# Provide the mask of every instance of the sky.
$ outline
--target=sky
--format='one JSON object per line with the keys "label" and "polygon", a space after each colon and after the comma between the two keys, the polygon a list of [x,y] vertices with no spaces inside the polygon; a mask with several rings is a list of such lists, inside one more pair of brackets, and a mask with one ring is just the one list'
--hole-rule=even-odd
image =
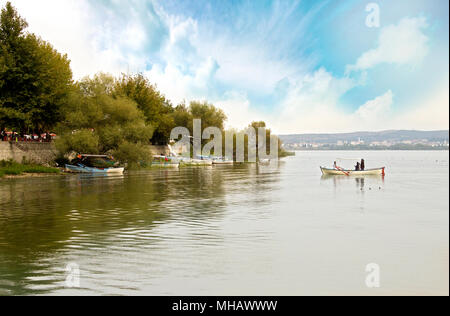
{"label": "sky", "polygon": [[[29,29],[54,45],[57,51],[68,54],[76,80],[100,72],[116,74],[143,72],[174,105],[193,100],[206,100],[223,109],[228,117],[227,127],[243,128],[253,121],[264,120],[276,134],[306,133],[326,133],[399,129],[440,130],[449,128],[449,1],[442,0],[211,0],[11,0],[13,4],[29,24]],[[0,0],[1,7],[7,0]]]}

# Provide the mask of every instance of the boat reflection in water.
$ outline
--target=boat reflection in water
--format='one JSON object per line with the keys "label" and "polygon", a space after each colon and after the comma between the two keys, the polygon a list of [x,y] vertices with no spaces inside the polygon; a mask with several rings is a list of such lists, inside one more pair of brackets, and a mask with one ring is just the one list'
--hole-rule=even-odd
{"label": "boat reflection in water", "polygon": [[376,189],[379,190],[383,188],[385,183],[385,176],[368,175],[361,177],[345,177],[329,175],[322,175],[321,180],[322,182],[332,181],[336,189],[339,186],[345,186],[351,183],[355,183],[358,190],[364,191],[365,189],[372,190]]}

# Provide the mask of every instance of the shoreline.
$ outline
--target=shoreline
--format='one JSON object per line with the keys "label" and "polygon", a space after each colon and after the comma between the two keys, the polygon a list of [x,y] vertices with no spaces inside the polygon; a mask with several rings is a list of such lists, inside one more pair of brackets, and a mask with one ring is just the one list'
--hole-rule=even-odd
{"label": "shoreline", "polygon": [[5,179],[15,179],[34,178],[52,177],[59,176],[64,176],[67,174],[63,172],[59,173],[26,173],[18,175],[5,175],[2,177],[0,177],[0,180]]}

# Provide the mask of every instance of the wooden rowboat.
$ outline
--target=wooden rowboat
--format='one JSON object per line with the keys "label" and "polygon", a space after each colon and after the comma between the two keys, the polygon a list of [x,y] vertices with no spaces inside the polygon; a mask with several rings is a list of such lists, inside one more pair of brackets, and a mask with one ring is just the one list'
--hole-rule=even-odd
{"label": "wooden rowboat", "polygon": [[368,169],[363,171],[348,170],[340,169],[332,169],[321,167],[322,174],[325,175],[334,175],[339,176],[337,175],[352,176],[358,176],[373,175],[377,175],[384,176],[385,174],[385,167],[372,169]]}

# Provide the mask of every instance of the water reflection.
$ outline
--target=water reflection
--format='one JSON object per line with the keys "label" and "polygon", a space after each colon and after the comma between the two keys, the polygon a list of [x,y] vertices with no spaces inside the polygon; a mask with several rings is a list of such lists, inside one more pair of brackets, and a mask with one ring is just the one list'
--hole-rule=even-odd
{"label": "water reflection", "polygon": [[362,190],[361,191],[365,190],[364,189],[365,183],[365,178],[361,177],[363,178],[355,178],[357,188]]}
{"label": "water reflection", "polygon": [[368,175],[363,177],[354,177],[340,176],[326,175],[322,175],[321,181],[325,183],[332,181],[335,188],[341,186],[345,186],[352,182],[356,184],[356,188],[362,191],[368,189],[370,190],[375,189],[379,189],[379,190],[383,188],[385,183],[385,177],[381,176],[372,175]]}
{"label": "water reflection", "polygon": [[[293,157],[276,166],[240,165],[227,167],[166,169],[131,173],[121,177],[54,177],[31,179],[0,179],[0,294],[127,295],[330,295],[372,295],[373,291],[365,287],[362,273],[367,262],[381,262],[387,271],[397,271],[388,277],[389,287],[381,287],[379,294],[448,293],[448,266],[448,197],[448,168],[448,157],[442,165],[424,163],[417,169],[417,164],[429,156],[441,160],[449,156],[444,153],[390,153],[387,164],[390,171],[385,184],[380,177],[325,177],[320,179],[319,161],[330,161],[336,154],[332,152],[310,152]],[[81,289],[65,288],[65,266],[73,262],[81,268]],[[369,161],[386,160],[386,152],[372,152]],[[422,275],[419,279],[409,276]]]}
{"label": "water reflection", "polygon": [[[216,219],[221,218],[228,203],[232,203],[233,192],[263,194],[277,180],[276,175],[265,176],[256,166],[243,165],[230,168],[183,168],[179,170],[161,170],[130,173],[124,176],[94,176],[86,175],[29,179],[11,179],[0,182],[0,294],[42,294],[64,288],[63,263],[72,258],[89,256],[118,249],[122,255],[128,250],[157,248],[159,243],[183,238],[183,242],[198,241],[214,244],[220,243],[222,239],[213,225]],[[184,232],[183,236],[176,235],[169,230],[160,231],[154,230],[164,224],[173,227],[173,231]],[[101,274],[101,268],[94,268],[89,272]],[[262,175],[254,178],[253,173]]]}

